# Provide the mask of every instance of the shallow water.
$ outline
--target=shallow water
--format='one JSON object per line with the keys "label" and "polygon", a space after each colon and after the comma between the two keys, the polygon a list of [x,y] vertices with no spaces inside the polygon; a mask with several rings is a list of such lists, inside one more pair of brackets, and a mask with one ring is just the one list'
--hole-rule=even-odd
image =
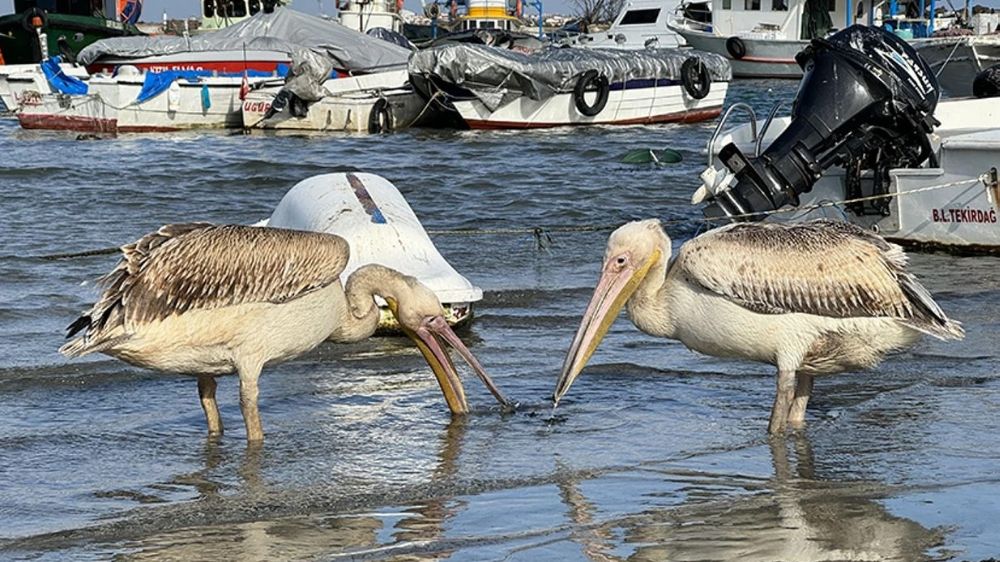
{"label": "shallow water", "polygon": [[[186,560],[361,559],[543,560],[977,560],[1000,555],[1000,381],[996,348],[1000,259],[915,253],[912,266],[948,313],[964,322],[969,336],[959,344],[927,341],[870,372],[819,379],[806,430],[769,444],[765,430],[775,383],[771,367],[699,356],[677,344],[645,336],[621,318],[557,412],[546,401],[595,279],[609,226],[634,218],[693,219],[698,214],[687,205],[713,124],[503,133],[416,131],[386,137],[181,135],[78,141],[69,135],[26,133],[4,119],[0,123],[2,202],[0,283],[0,558]],[[462,420],[451,420],[423,358],[401,339],[378,338],[356,345],[324,345],[301,358],[267,369],[261,380],[261,411],[268,439],[261,450],[245,447],[234,378],[220,381],[220,403],[227,434],[208,441],[193,378],[152,374],[103,357],[69,362],[56,353],[65,325],[94,299],[91,280],[114,265],[113,255],[50,261],[39,256],[118,246],[164,223],[195,220],[250,223],[265,217],[289,187],[312,174],[360,169],[384,175],[399,187],[427,228],[594,227],[594,232],[552,232],[552,245],[540,251],[532,235],[433,236],[450,263],[487,292],[465,339],[504,391],[523,404],[516,413],[503,416],[478,381],[466,384],[474,412]],[[751,101],[760,111],[794,93],[794,83],[744,81],[733,84],[729,101]],[[669,169],[619,164],[627,149],[677,148],[686,161]],[[668,224],[676,244],[696,233],[697,222]]]}

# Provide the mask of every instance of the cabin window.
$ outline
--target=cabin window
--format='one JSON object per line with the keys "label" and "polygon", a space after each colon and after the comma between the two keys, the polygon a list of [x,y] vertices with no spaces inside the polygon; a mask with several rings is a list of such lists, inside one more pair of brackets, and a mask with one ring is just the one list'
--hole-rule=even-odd
{"label": "cabin window", "polygon": [[247,15],[247,11],[246,0],[231,0],[228,11],[229,13],[229,17],[244,17]]}
{"label": "cabin window", "polygon": [[744,9],[748,11],[759,11],[761,8],[761,0],[745,0]]}
{"label": "cabin window", "polygon": [[660,9],[640,9],[638,10],[631,10],[625,13],[619,25],[653,24],[657,21]]}
{"label": "cabin window", "polygon": [[249,14],[253,15],[259,12],[261,7],[260,0],[249,0]]}
{"label": "cabin window", "polygon": [[827,0],[827,11],[832,12],[836,12],[837,9],[836,4],[836,0]]}
{"label": "cabin window", "polygon": [[203,3],[203,14],[205,18],[213,18],[215,15],[214,5],[215,6],[214,0],[205,0]]}
{"label": "cabin window", "polygon": [[495,23],[491,21],[487,21],[485,22],[481,22],[481,27],[487,29],[492,29],[495,27]]}
{"label": "cabin window", "polygon": [[772,0],[772,11],[787,11],[788,8],[786,0]]}
{"label": "cabin window", "polygon": [[722,5],[722,9],[725,10],[731,10],[732,8],[732,0],[723,0]]}

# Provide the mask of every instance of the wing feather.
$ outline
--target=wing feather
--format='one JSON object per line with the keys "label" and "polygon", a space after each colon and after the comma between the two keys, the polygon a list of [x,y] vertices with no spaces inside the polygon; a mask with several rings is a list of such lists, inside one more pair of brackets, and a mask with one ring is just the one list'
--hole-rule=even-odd
{"label": "wing feather", "polygon": [[[751,310],[763,313],[803,313],[833,317],[889,317],[908,320],[920,314],[906,286],[914,285],[926,292],[906,270],[906,256],[899,247],[866,230],[845,222],[821,220],[791,225],[760,223],[737,223],[710,231],[684,244],[679,252],[676,264],[688,279]],[[944,315],[936,308],[936,315],[943,319]]]}
{"label": "wing feather", "polygon": [[258,302],[280,303],[295,299],[339,280],[349,258],[349,246],[342,237],[321,233],[235,225],[217,226],[205,223],[166,225],[131,244],[122,247],[122,258],[114,269],[99,280],[104,288],[100,300],[69,327],[67,337],[85,329],[84,340],[63,346],[67,353],[77,354],[92,351],[100,342],[102,333],[109,335],[117,326],[130,330],[137,326],[191,310],[216,308]]}

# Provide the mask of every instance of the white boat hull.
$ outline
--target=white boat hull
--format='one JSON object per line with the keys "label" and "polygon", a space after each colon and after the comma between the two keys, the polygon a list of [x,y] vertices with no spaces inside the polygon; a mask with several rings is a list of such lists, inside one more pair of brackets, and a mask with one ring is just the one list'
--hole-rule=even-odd
{"label": "white boat hull", "polygon": [[[242,104],[242,117],[245,129],[326,131],[339,131],[355,133],[386,132],[405,129],[414,123],[426,105],[423,99],[407,85],[408,77],[406,69],[360,76],[340,78],[327,81],[323,86],[331,94],[309,106],[307,114],[302,117],[293,117],[288,107],[268,118],[264,119],[277,93],[273,91],[250,92]],[[373,130],[370,125],[373,111],[381,99],[385,99],[390,116],[388,127],[380,125]]]}
{"label": "white boat hull", "polygon": [[[336,234],[346,239],[350,246],[350,258],[342,276],[343,282],[358,268],[366,264],[379,263],[416,278],[433,291],[445,306],[449,322],[455,324],[471,320],[473,303],[482,300],[482,290],[456,271],[439,253],[410,206],[392,183],[377,175],[357,172],[325,174],[303,180],[290,189],[279,203],[270,218],[261,225]],[[393,328],[394,320],[386,313],[383,318],[382,328]]]}
{"label": "white boat hull", "polygon": [[719,36],[706,32],[671,26],[674,31],[683,37],[688,44],[695,49],[721,55],[731,62],[733,77],[752,78],[781,78],[798,79],[802,77],[802,70],[795,61],[795,55],[808,45],[809,41],[769,39],[740,38],[746,49],[746,55],[739,59],[734,59],[725,46],[728,37]]}
{"label": "white boat hull", "polygon": [[942,89],[952,97],[967,97],[972,95],[972,85],[977,74],[986,68],[1000,62],[1000,36],[970,36],[946,37],[916,40],[911,42],[918,52],[926,61],[934,72]]}
{"label": "white boat hull", "polygon": [[453,100],[452,104],[470,128],[479,129],[537,128],[577,125],[622,125],[676,122],[695,122],[713,118],[720,115],[728,87],[727,82],[712,82],[708,95],[701,99],[693,99],[679,83],[641,88],[616,89],[614,84],[608,94],[608,101],[602,111],[594,116],[585,116],[576,109],[573,93],[558,94],[544,100],[533,100],[526,96],[522,96],[492,111],[479,100]]}
{"label": "white boat hull", "polygon": [[[808,209],[820,203],[846,200],[845,171],[841,167],[828,170],[809,192],[800,195],[800,206],[772,216],[769,220],[807,220],[815,218],[842,218],[878,232],[888,239],[904,244],[948,249],[964,252],[1000,252],[1000,226],[997,207],[999,192],[992,195],[977,179],[992,168],[1000,168],[1000,104],[994,99],[954,99],[940,101],[934,116],[942,122],[935,132],[941,138],[938,152],[939,168],[890,169],[888,216],[873,214],[858,215],[842,206]],[[753,155],[754,147],[749,126],[742,125],[719,137],[711,149],[716,156],[723,146],[733,141],[746,155]],[[790,120],[786,117],[773,120],[762,143],[766,148],[787,126]],[[871,194],[873,181],[869,173],[861,179],[862,194]]]}
{"label": "white boat hull", "polygon": [[105,133],[166,132],[196,129],[242,128],[241,101],[239,97],[242,77],[204,78],[194,84],[181,80],[176,81],[165,91],[141,103],[134,103],[143,85],[142,76],[113,78],[97,76],[89,80],[89,94],[81,96],[69,96],[54,94],[37,95],[23,101],[17,115],[22,128],[30,129],[66,130]]}
{"label": "white boat hull", "polygon": [[[28,91],[45,94],[53,92],[39,64],[23,64],[21,65],[0,65],[0,99],[9,112],[16,110],[20,104],[20,98]],[[84,68],[68,64],[60,64],[60,67],[65,74],[81,79],[85,79],[89,76]]]}

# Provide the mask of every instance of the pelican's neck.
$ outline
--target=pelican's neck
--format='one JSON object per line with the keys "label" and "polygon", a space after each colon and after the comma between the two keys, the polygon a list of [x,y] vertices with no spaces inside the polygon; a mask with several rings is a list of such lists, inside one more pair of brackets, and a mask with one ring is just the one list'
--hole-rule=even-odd
{"label": "pelican's neck", "polygon": [[671,252],[669,244],[665,249],[661,249],[662,257],[651,268],[626,305],[629,317],[635,326],[646,333],[657,336],[673,338],[674,328],[667,301],[668,276],[671,263],[670,260]]}
{"label": "pelican's neck", "polygon": [[387,297],[395,297],[404,282],[400,273],[384,266],[372,264],[361,267],[351,274],[345,285],[345,292],[347,313],[333,339],[343,342],[350,342],[363,340],[374,334],[380,319],[380,311],[374,299],[376,295]]}

